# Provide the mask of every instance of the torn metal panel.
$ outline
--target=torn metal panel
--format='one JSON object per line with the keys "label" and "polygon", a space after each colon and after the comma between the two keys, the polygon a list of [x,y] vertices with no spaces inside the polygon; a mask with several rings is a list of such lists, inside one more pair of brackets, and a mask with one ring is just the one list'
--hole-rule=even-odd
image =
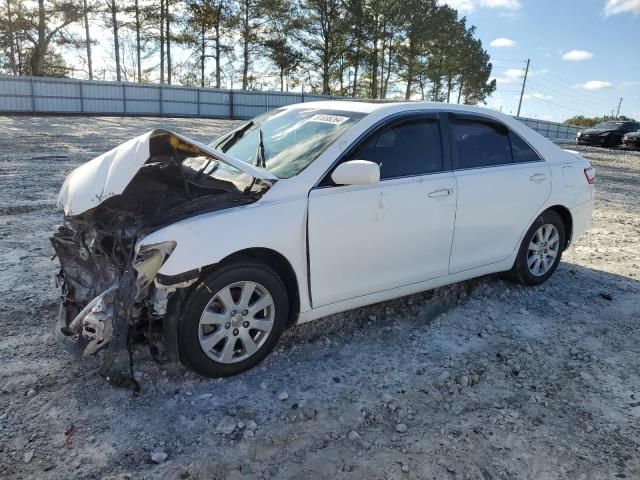
{"label": "torn metal panel", "polygon": [[[163,344],[163,319],[171,309],[171,298],[176,292],[193,284],[199,277],[200,269],[172,277],[157,278],[159,270],[176,247],[175,241],[142,246],[139,241],[146,235],[168,224],[197,215],[256,202],[271,186],[275,177],[266,172],[181,136],[164,130],[155,130],[121,145],[75,170],[66,180],[59,197],[59,204],[65,211],[64,223],[51,239],[61,266],[57,279],[62,299],[56,330],[56,339],[76,356],[91,355],[103,350],[102,374],[113,382],[124,385],[132,383],[128,354],[132,340],[149,343],[155,356],[166,350]],[[231,166],[222,168],[220,161]]]}

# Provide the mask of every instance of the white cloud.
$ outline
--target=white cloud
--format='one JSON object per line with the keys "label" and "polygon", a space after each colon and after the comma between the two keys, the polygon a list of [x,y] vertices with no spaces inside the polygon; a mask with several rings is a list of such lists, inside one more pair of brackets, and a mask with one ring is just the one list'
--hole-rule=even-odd
{"label": "white cloud", "polygon": [[472,11],[478,8],[490,8],[507,10],[512,11],[519,11],[522,7],[520,0],[442,0],[440,1],[463,13]]}
{"label": "white cloud", "polygon": [[492,47],[499,48],[506,48],[515,46],[516,42],[510,39],[502,37],[499,37],[490,42],[490,46]]}
{"label": "white cloud", "polygon": [[506,77],[513,78],[519,78],[523,76],[525,72],[524,68],[520,69],[516,68],[510,68],[506,70],[505,75]]}
{"label": "white cloud", "polygon": [[640,81],[625,81],[620,84],[620,86],[623,88],[633,87],[640,86]]}
{"label": "white cloud", "polygon": [[533,92],[523,95],[524,100],[525,99],[537,99],[544,100],[554,98],[551,96],[543,94],[545,93],[539,92]]}
{"label": "white cloud", "polygon": [[591,59],[593,57],[593,53],[585,50],[574,50],[576,49],[570,51],[563,54],[561,59],[568,61],[582,61]]}
{"label": "white cloud", "polygon": [[605,16],[615,15],[617,14],[629,12],[635,15],[640,15],[640,0],[605,0],[605,3],[603,12]]}
{"label": "white cloud", "polygon": [[522,8],[522,5],[519,0],[479,0],[479,5],[490,8],[500,8],[508,10],[518,10]]}
{"label": "white cloud", "polygon": [[[500,75],[496,75],[489,80],[495,79],[498,85],[511,84],[521,84],[525,73],[525,69],[523,68],[520,69],[516,68],[510,68]],[[530,69],[527,75],[529,77],[541,75],[548,73],[548,69],[544,69],[536,70]]]}
{"label": "white cloud", "polygon": [[510,68],[505,71],[502,75],[494,77],[497,84],[509,84],[513,83],[520,82],[524,75],[524,69]]}
{"label": "white cloud", "polygon": [[475,9],[473,0],[443,0],[442,4],[444,3],[461,12],[469,12]]}
{"label": "white cloud", "polygon": [[576,85],[576,88],[581,88],[587,90],[593,90],[608,89],[612,87],[612,84],[609,82],[596,80],[592,80],[584,83],[585,84],[580,84]]}

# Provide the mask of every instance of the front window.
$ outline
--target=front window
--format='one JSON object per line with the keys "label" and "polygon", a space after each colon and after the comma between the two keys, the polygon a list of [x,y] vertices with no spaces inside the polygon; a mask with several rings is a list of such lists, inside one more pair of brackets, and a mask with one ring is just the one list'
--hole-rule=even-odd
{"label": "front window", "polygon": [[[311,163],[339,137],[366,115],[365,113],[308,107],[291,109],[280,108],[260,116],[234,131],[227,133],[210,144],[212,147],[248,163],[262,167],[279,178],[289,178],[299,173]],[[262,135],[262,149],[259,143]]]}

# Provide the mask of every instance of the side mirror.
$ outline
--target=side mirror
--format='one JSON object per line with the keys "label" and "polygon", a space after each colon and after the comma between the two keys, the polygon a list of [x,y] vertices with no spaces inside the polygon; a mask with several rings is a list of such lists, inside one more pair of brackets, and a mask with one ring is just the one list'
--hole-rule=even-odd
{"label": "side mirror", "polygon": [[339,165],[333,172],[331,177],[334,182],[339,185],[368,185],[378,183],[380,179],[380,169],[378,164],[367,160],[350,160]]}

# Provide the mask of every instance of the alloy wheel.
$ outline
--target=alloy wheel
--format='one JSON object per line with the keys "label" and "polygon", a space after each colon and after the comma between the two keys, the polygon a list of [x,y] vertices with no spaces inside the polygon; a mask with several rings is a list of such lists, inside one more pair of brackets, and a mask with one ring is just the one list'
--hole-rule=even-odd
{"label": "alloy wheel", "polygon": [[207,356],[217,362],[228,364],[242,361],[253,355],[266,341],[273,327],[275,318],[275,306],[273,298],[267,289],[259,283],[247,281],[241,281],[229,285],[223,288],[214,295],[207,304],[200,318],[198,331],[200,346]]}
{"label": "alloy wheel", "polygon": [[528,249],[527,262],[528,268],[531,274],[539,277],[545,275],[552,268],[560,250],[560,235],[555,225],[551,224],[544,224],[535,233],[532,238]]}

